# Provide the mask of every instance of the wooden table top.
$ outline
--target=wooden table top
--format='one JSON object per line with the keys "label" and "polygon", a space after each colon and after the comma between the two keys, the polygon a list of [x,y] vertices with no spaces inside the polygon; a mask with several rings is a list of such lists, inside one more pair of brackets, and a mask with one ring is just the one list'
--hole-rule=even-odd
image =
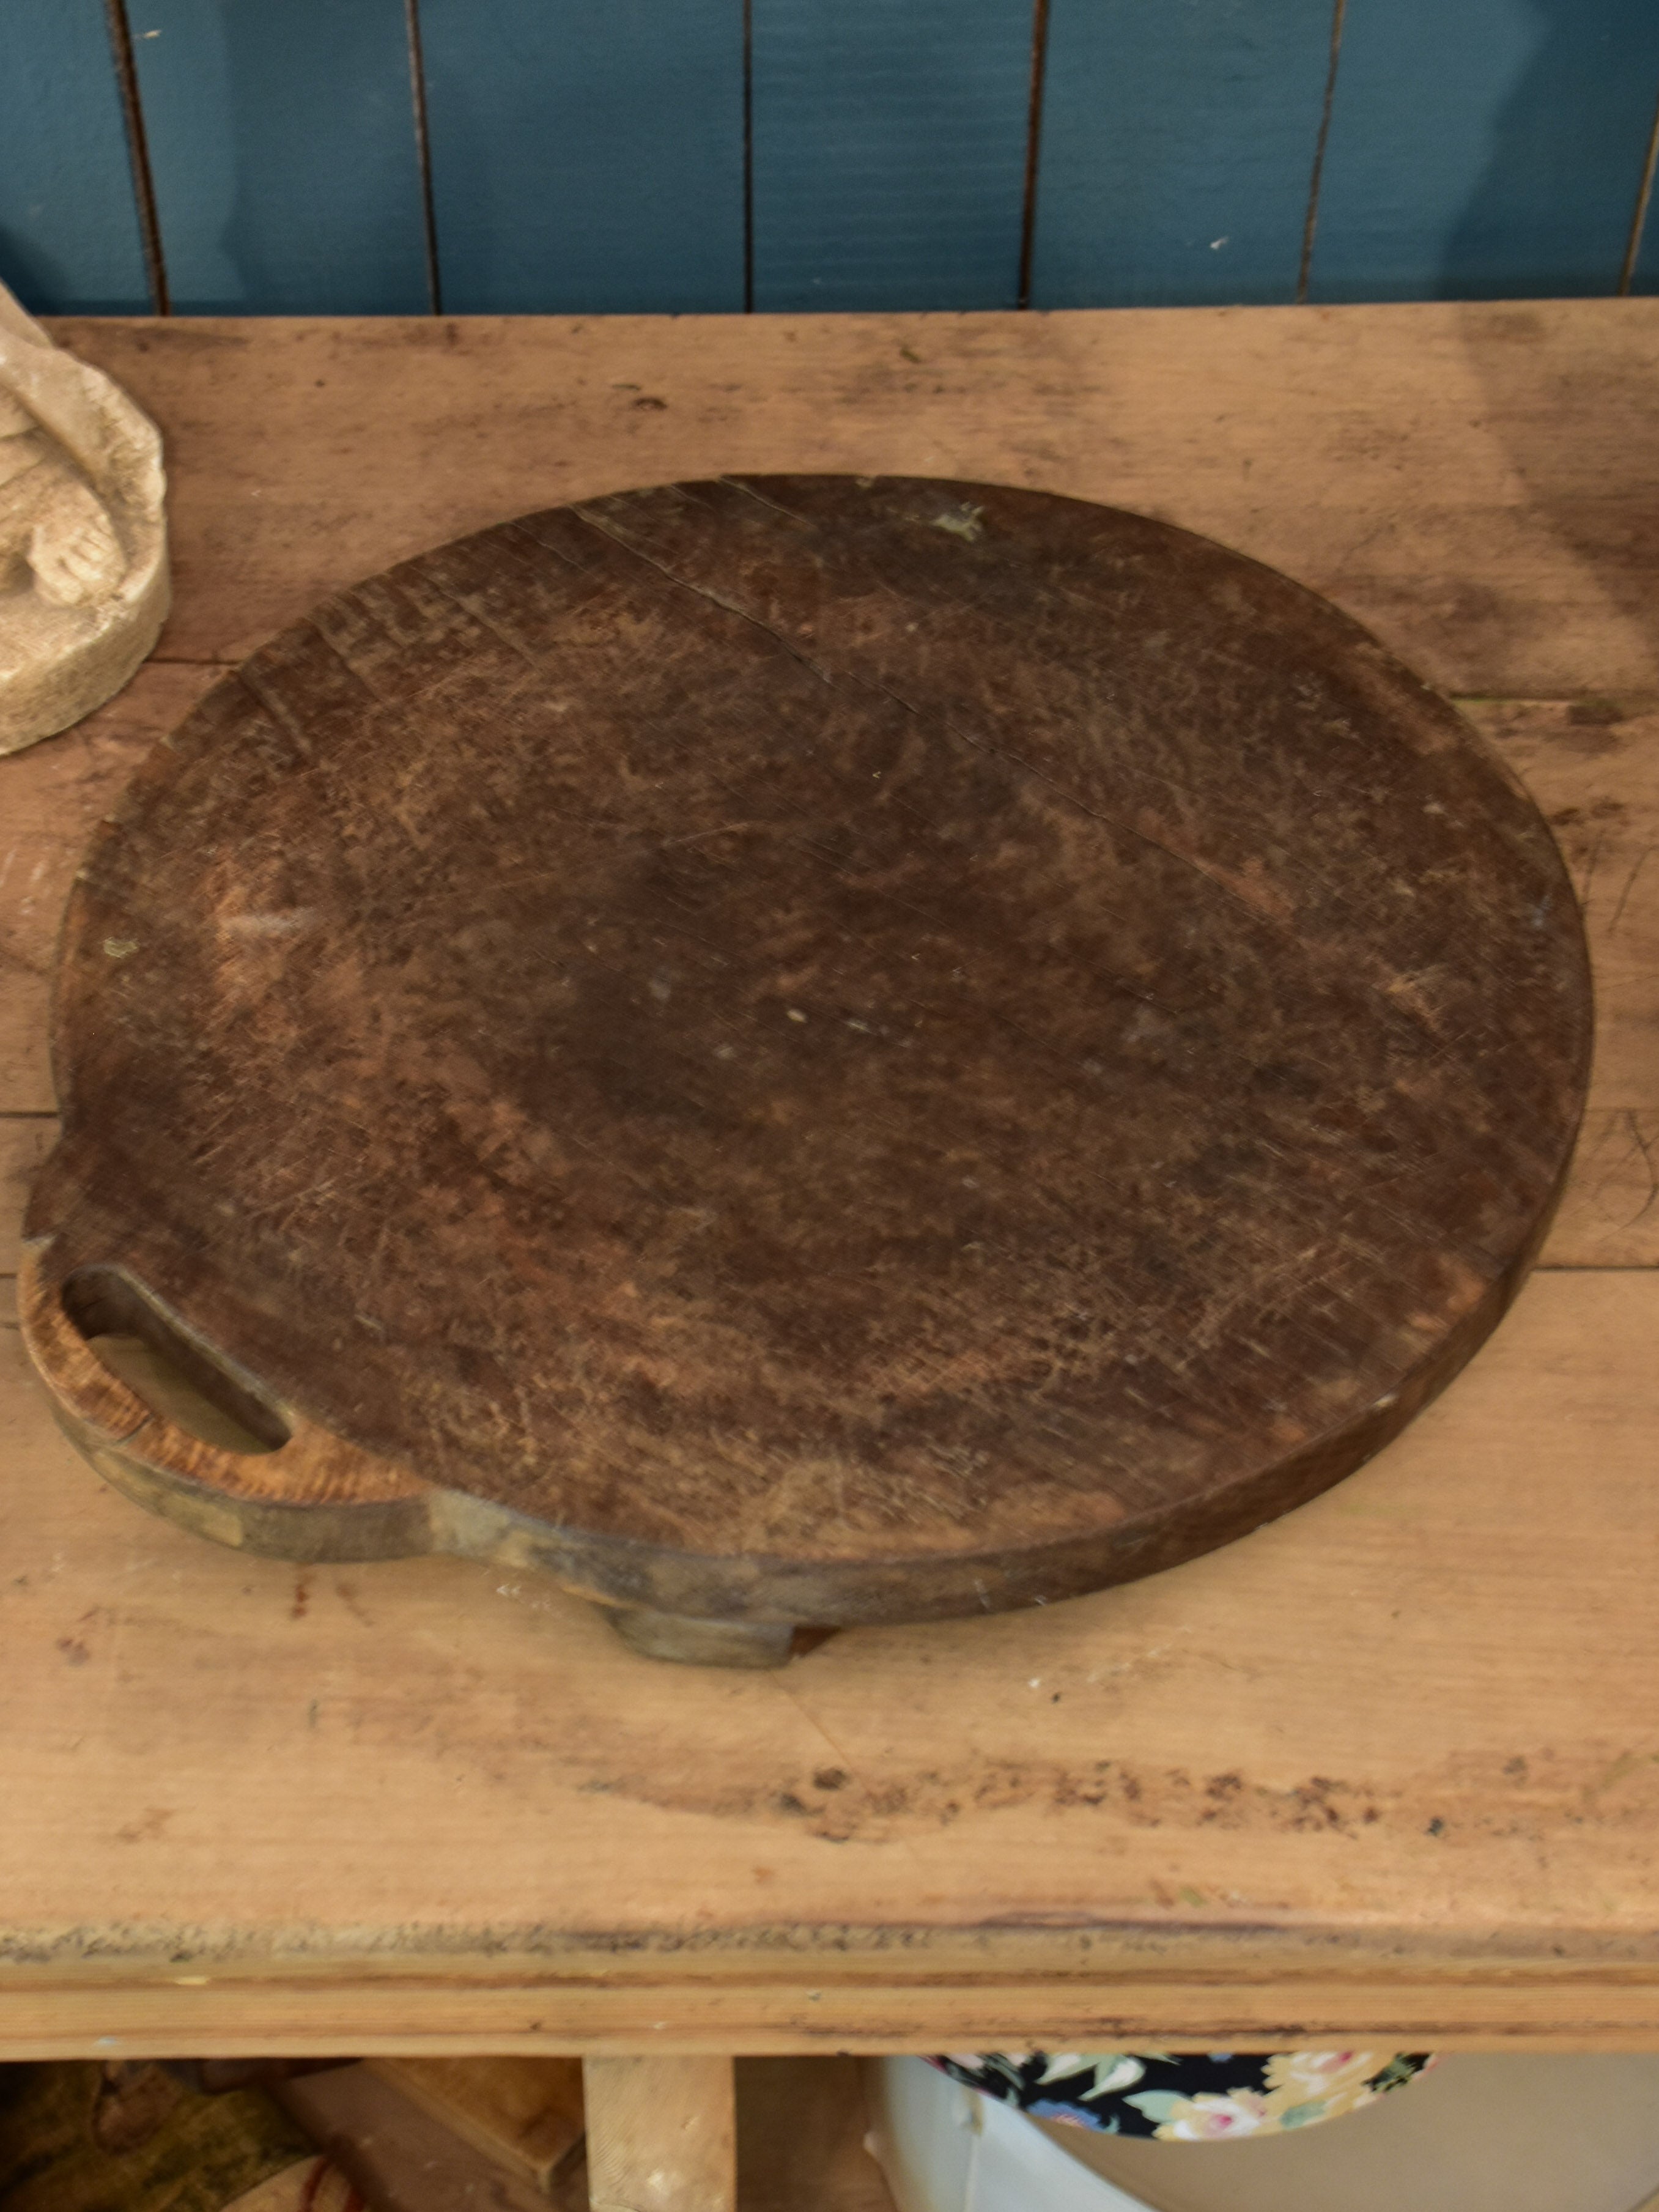
{"label": "wooden table top", "polygon": [[775,1676],[656,1666],[536,1577],[448,1559],[302,1571],[207,1547],[108,1492],[64,1444],[6,1330],[0,1594],[8,1815],[0,1826],[0,2052],[437,2048],[909,2048],[1376,2037],[1419,2044],[1659,2045],[1659,775],[1651,404],[1659,303],[653,323],[69,324],[60,333],[123,380],[168,435],[179,605],[159,655],[122,697],[78,730],[0,766],[0,1144],[19,1185],[52,1141],[44,994],[56,919],[85,841],[142,754],[234,657],[330,589],[502,515],[675,477],[753,469],[952,474],[1082,493],[1199,528],[1328,594],[1443,689],[1458,695],[1553,820],[1587,910],[1600,1029],[1589,1121],[1544,1267],[1468,1371],[1398,1441],[1338,1489],[1228,1549],[1119,1590],[1001,1619],[865,1630],[827,1642]]}

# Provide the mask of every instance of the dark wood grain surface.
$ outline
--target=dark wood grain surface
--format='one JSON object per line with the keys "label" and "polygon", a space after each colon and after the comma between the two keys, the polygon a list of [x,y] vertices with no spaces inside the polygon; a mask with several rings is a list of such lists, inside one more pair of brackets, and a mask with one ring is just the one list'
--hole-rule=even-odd
{"label": "dark wood grain surface", "polygon": [[458,542],[328,600],[216,687],[150,759],[94,843],[70,908],[58,981],[57,1059],[65,1132],[27,1224],[46,1291],[112,1267],[288,1419],[509,1513],[596,1595],[691,1613],[836,1622],[1041,1602],[1176,1563],[1297,1504],[1358,1465],[1454,1373],[1500,1317],[1547,1224],[1583,1104],[1590,1034],[1588,969],[1574,898],[1541,817],[1455,714],[1341,614],[1267,569],[1156,521],[1039,494],[922,480],[801,477],[676,486],[555,510]]}

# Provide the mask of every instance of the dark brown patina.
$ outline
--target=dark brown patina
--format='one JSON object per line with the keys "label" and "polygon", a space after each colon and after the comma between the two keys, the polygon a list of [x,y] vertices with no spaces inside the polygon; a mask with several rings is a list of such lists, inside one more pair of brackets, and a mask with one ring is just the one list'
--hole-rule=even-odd
{"label": "dark brown patina", "polygon": [[1537,1247],[1565,1169],[1587,1080],[1590,993],[1574,899],[1542,819],[1454,712],[1335,610],[1260,565],[1155,521],[1040,494],[938,481],[810,477],[676,485],[526,518],[440,550],[331,599],[226,678],[149,762],[88,855],[64,938],[56,1040],[66,1128],[29,1220],[46,1286],[112,1267],[279,1406],[381,1461],[526,1516],[586,1588],[687,1613],[834,1620],[902,1618],[1053,1598],[1180,1561],[1299,1502],[1352,1468],[1452,1375],[1498,1320]]}

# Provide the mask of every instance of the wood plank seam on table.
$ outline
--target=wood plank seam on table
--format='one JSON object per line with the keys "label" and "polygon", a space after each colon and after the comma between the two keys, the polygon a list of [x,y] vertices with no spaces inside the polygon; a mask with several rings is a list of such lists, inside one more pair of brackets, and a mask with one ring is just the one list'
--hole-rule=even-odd
{"label": "wood plank seam on table", "polygon": [[[1442,1977],[1477,1993],[1489,1979],[1521,1990],[1613,1988],[1641,1995],[1659,1989],[1659,1931],[1610,1929],[1559,1913],[1547,1923],[1424,1923],[1401,1911],[1370,1917],[1363,1960],[1344,1954],[1324,1926],[1291,1913],[1233,1914],[1204,1927],[1212,1951],[1195,1961],[1188,1948],[1198,1907],[1153,1897],[1157,1912],[1073,1907],[928,1920],[868,1907],[805,1923],[771,1917],[757,1903],[726,1923],[587,1925],[578,1909],[532,1923],[506,1916],[483,1926],[434,1917],[371,1931],[274,1916],[265,1951],[248,1954],[233,1923],[111,1917],[91,1930],[70,1924],[0,1927],[0,1961],[9,1988],[100,1990],[113,1974],[133,1990],[219,1986],[234,1979],[289,1995],[296,2003],[331,1984],[343,1962],[388,2006],[454,1975],[502,2002],[531,2002],[547,1989],[622,2001],[673,1982],[729,1991],[760,1989],[789,1996],[809,1983],[915,1992],[941,1982],[999,1993],[1036,1978],[1054,1990],[1089,1990],[1108,1978],[1124,1993],[1212,1986],[1223,1970],[1244,2002],[1268,1993],[1331,1985],[1415,1990]],[[641,1693],[702,1698],[727,1688],[725,1677],[701,1669],[688,1683],[612,1653],[600,1647]],[[164,1948],[182,1934],[206,1981],[181,1980]],[[761,1686],[767,1702],[793,1703],[783,1682],[769,1676]],[[1284,1823],[1277,1835],[1320,1834],[1328,1822]],[[915,1630],[957,1643],[970,1630]]]}

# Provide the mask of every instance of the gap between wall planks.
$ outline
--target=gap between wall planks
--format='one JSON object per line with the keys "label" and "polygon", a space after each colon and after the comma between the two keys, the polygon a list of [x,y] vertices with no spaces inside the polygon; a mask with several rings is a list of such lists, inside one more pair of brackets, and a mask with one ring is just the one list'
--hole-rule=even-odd
{"label": "gap between wall planks", "polygon": [[123,111],[104,0],[59,0],[44,10],[27,0],[0,1],[0,277],[28,304],[89,313],[143,313],[152,307]]}
{"label": "gap between wall planks", "polygon": [[438,269],[444,302],[452,312],[735,312],[744,307],[744,22],[741,0],[684,0],[674,6],[617,8],[601,0],[422,0],[419,8]]}
{"label": "gap between wall planks", "polygon": [[356,0],[343,9],[324,0],[284,0],[281,8],[226,8],[196,0],[112,0],[125,6],[168,295],[176,313],[232,312],[254,305],[266,313],[416,313],[430,307],[419,149],[403,0]]}
{"label": "gap between wall planks", "polygon": [[1650,233],[1648,219],[1651,206],[1656,173],[1659,168],[1659,100],[1656,100],[1654,117],[1644,159],[1636,207],[1620,274],[1620,292],[1626,295],[1635,290],[1650,292],[1659,286],[1659,228]]}
{"label": "gap between wall planks", "polygon": [[[1305,303],[1309,297],[1313,254],[1316,242],[1318,215],[1340,55],[1346,0],[1334,0],[1323,94],[1315,148],[1307,209],[1303,232],[1295,297],[1297,304]],[[1640,211],[1632,222],[1633,234],[1640,228]],[[1628,293],[1628,283],[1620,288]]]}
{"label": "gap between wall planks", "polygon": [[757,310],[1013,308],[1018,301],[1032,107],[1033,0],[916,0],[899,9],[878,0],[753,0],[753,179],[755,305]]}
{"label": "gap between wall planks", "polygon": [[141,88],[132,46],[131,26],[125,0],[104,0],[112,65],[121,105],[136,214],[141,236],[150,307],[155,314],[166,317],[172,308]]}
{"label": "gap between wall planks", "polygon": [[1473,0],[1449,9],[1433,0],[1356,0],[1346,13],[1321,191],[1310,296],[1331,301],[1614,294],[1619,289],[1641,188],[1659,78],[1659,15],[1642,0]]}
{"label": "gap between wall planks", "polygon": [[18,152],[0,182],[0,269],[36,310],[131,307],[175,298],[185,312],[628,311],[1088,305],[1289,300],[1309,283],[1324,299],[1608,291],[1656,281],[1642,186],[1659,38],[1640,0],[1488,0],[1450,12],[1428,0],[1367,0],[1347,25],[1340,0],[1266,0],[1243,20],[1231,0],[1149,10],[1130,0],[971,0],[969,12],[798,0],[713,0],[621,15],[588,0],[368,0],[349,11],[290,0],[276,40],[263,15],[183,0],[70,0],[45,11],[10,0],[0,93],[0,139]]}
{"label": "gap between wall planks", "polygon": [[1214,0],[1178,9],[1148,9],[1135,0],[1051,0],[1031,289],[1036,307],[1291,301],[1297,292],[1304,240],[1315,216],[1316,161],[1333,53],[1333,0],[1282,0],[1246,10]]}

